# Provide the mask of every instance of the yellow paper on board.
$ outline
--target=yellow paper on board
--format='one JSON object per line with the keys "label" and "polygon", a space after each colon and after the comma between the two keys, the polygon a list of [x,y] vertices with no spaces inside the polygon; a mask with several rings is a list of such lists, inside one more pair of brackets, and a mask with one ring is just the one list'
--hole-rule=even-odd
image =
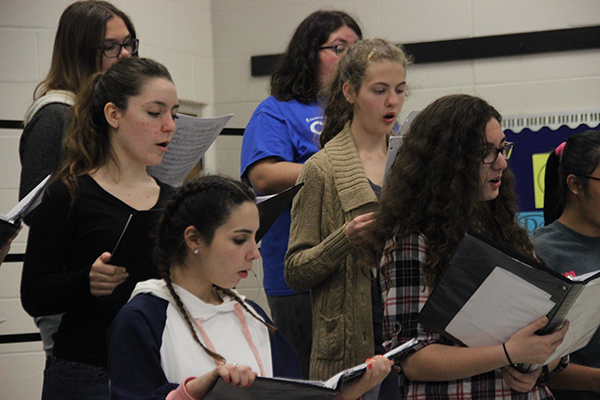
{"label": "yellow paper on board", "polygon": [[532,168],[533,172],[534,192],[535,205],[536,209],[542,209],[544,205],[545,172],[547,160],[550,153],[539,153],[532,155]]}

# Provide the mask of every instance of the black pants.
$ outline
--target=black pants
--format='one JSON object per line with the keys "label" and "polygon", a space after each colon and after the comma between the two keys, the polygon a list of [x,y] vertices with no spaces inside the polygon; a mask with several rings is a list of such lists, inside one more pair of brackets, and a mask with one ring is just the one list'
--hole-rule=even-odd
{"label": "black pants", "polygon": [[305,293],[285,296],[267,296],[267,299],[273,321],[277,327],[291,344],[298,355],[301,365],[303,378],[309,380],[310,356],[312,341],[312,317],[311,302],[309,292]]}

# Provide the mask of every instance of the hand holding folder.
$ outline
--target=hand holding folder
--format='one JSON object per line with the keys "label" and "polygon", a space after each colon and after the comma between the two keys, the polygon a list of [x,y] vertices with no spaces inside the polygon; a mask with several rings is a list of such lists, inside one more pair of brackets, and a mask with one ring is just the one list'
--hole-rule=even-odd
{"label": "hand holding folder", "polygon": [[[309,381],[278,378],[269,378],[257,377],[249,388],[232,387],[219,378],[214,387],[203,399],[210,400],[232,399],[241,400],[329,400],[342,390],[344,385],[362,376],[366,372],[367,362],[343,371],[326,381]],[[399,359],[404,358],[413,353],[418,342],[414,339],[382,355],[389,359]]]}
{"label": "hand holding folder", "polygon": [[455,342],[471,347],[481,347],[499,345],[507,342],[518,331],[546,315],[549,321],[535,333],[545,335],[559,330],[565,321],[570,321],[569,329],[563,341],[554,352],[538,365],[520,365],[519,369],[524,372],[538,368],[583,347],[588,343],[600,324],[600,278],[600,271],[571,280],[542,265],[473,232],[469,232],[465,236],[442,278],[432,293],[419,315],[419,322]]}

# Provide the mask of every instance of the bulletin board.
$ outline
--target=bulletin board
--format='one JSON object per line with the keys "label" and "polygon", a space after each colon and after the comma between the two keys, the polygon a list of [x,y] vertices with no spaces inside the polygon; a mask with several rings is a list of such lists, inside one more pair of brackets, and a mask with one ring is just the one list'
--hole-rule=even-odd
{"label": "bulletin board", "polygon": [[548,156],[554,149],[571,135],[591,129],[600,130],[600,111],[569,113],[560,113],[549,115],[535,115],[508,117],[503,118],[502,125],[507,141],[516,143],[510,161],[510,167],[516,178],[516,189],[519,200],[519,220],[531,234],[535,228],[543,225],[543,203],[545,167]]}

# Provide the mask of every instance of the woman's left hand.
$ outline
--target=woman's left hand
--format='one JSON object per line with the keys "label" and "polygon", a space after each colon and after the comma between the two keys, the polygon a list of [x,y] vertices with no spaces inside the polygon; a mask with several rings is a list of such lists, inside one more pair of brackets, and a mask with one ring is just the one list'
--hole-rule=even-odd
{"label": "woman's left hand", "polygon": [[511,366],[506,366],[501,369],[501,373],[504,380],[508,385],[512,389],[518,392],[526,393],[532,390],[538,379],[542,371],[542,367],[529,373],[524,373],[519,371]]}

